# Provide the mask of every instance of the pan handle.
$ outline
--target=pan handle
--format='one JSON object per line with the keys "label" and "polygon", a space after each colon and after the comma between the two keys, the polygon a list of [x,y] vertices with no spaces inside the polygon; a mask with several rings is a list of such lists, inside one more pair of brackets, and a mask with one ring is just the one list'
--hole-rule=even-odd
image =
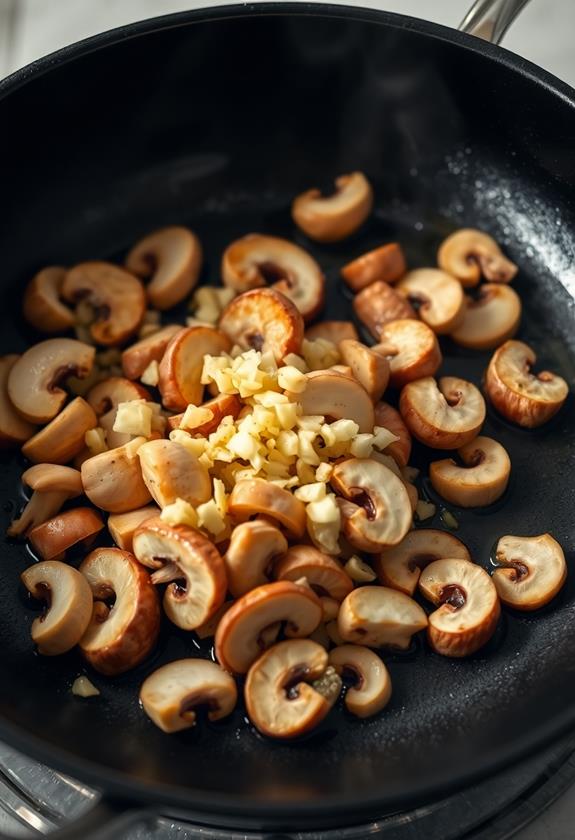
{"label": "pan handle", "polygon": [[503,38],[507,30],[517,16],[530,0],[475,0],[474,4],[459,26],[460,31],[483,39],[495,44],[499,44]]}

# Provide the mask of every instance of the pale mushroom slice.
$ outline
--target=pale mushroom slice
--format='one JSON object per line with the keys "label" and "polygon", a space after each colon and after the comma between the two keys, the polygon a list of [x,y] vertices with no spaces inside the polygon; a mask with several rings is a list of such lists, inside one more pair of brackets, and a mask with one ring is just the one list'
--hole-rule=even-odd
{"label": "pale mushroom slice", "polygon": [[47,425],[27,441],[22,448],[23,455],[35,464],[46,462],[57,464],[65,464],[70,461],[84,449],[86,432],[96,427],[98,423],[96,415],[88,403],[81,397],[76,397]]}
{"label": "pale mushroom slice", "polygon": [[548,371],[543,371],[537,374],[532,373],[532,368],[536,362],[536,354],[527,344],[511,339],[497,349],[491,359],[485,375],[484,385],[487,396],[496,409],[508,420],[526,428],[536,428],[547,422],[560,410],[569,393],[569,387],[566,381],[558,375]]}
{"label": "pale mushroom slice", "polygon": [[430,645],[435,652],[444,656],[457,657],[469,656],[487,643],[496,630],[500,614],[500,604],[496,589],[488,573],[481,567],[466,560],[449,558],[435,561],[423,570],[419,580],[419,591],[438,608],[430,614],[427,634]]}
{"label": "pale mushroom slice", "polygon": [[121,359],[122,367],[125,377],[131,380],[139,379],[152,362],[160,362],[171,339],[184,328],[178,324],[170,324],[132,344],[123,351]]}
{"label": "pale mushroom slice", "polygon": [[480,436],[459,449],[457,453],[464,466],[459,465],[451,458],[430,463],[430,478],[433,488],[447,501],[464,508],[485,506],[491,504],[501,497],[507,488],[511,471],[511,463],[508,453],[500,443],[488,437]]}
{"label": "pale mushroom slice", "polygon": [[150,392],[140,384],[123,377],[113,376],[100,381],[91,388],[86,395],[86,400],[99,417],[117,408],[120,403],[136,400],[151,400]]}
{"label": "pale mushroom slice", "polygon": [[386,402],[379,402],[375,407],[375,425],[381,427],[385,428],[398,438],[387,446],[383,451],[391,456],[400,467],[404,467],[408,464],[411,453],[412,443],[411,435],[399,412]]}
{"label": "pale mushroom slice", "polygon": [[121,344],[137,332],[146,311],[146,299],[144,289],[139,279],[132,274],[113,264],[101,261],[95,261],[78,264],[67,272],[62,288],[62,296],[69,302],[77,303],[81,301],[92,308],[94,319],[90,327],[91,336],[96,343],[108,346]]}
{"label": "pale mushroom slice", "polygon": [[359,341],[359,336],[355,325],[350,321],[323,320],[305,329],[305,338],[310,341],[314,341],[321,338],[336,345],[341,341],[349,339]]}
{"label": "pale mushroom slice", "polygon": [[304,577],[316,594],[322,598],[322,604],[325,618],[332,608],[333,604],[326,604],[325,600],[335,602],[335,609],[336,615],[328,615],[327,618],[335,618],[339,609],[339,604],[352,590],[354,585],[353,581],[338,561],[334,558],[309,545],[294,545],[289,548],[277,562],[274,568],[274,575],[277,580],[290,580],[295,582]]}
{"label": "pale mushroom slice", "polygon": [[437,559],[453,558],[471,561],[470,553],[464,543],[450,533],[434,529],[419,529],[410,531],[399,545],[385,550],[374,559],[374,568],[381,584],[398,590],[410,596],[414,595],[422,569]]}
{"label": "pale mushroom slice", "polygon": [[365,175],[359,171],[335,178],[335,192],[328,196],[322,196],[321,191],[315,187],[297,196],[293,201],[291,211],[294,222],[309,238],[322,243],[328,243],[340,241],[348,237],[362,225],[370,214],[373,204],[373,190]]}
{"label": "pale mushroom slice", "polygon": [[82,494],[83,490],[80,472],[67,466],[62,466],[49,463],[42,463],[29,468],[22,475],[22,482],[32,489],[33,493],[20,517],[14,520],[7,530],[7,535],[11,537],[20,536],[55,516],[67,500]]}
{"label": "pale mushroom slice", "polygon": [[463,287],[472,287],[478,284],[482,276],[488,281],[499,283],[510,283],[518,272],[517,266],[505,257],[496,241],[489,235],[476,229],[464,228],[455,231],[442,242],[438,252],[438,263],[440,268],[457,278]]}
{"label": "pale mushroom slice", "polygon": [[442,377],[437,381],[431,377],[426,377],[407,384],[401,392],[399,404],[401,415],[411,434],[427,446],[437,449],[454,449],[459,448],[472,441],[478,434],[485,419],[486,409],[484,400],[479,390],[472,383],[457,377]]}
{"label": "pale mushroom slice", "polygon": [[383,396],[390,378],[390,366],[388,360],[382,355],[358,341],[346,339],[339,343],[339,349],[343,362],[351,368],[352,374],[367,392],[372,400],[376,403]]}
{"label": "pale mushroom slice", "polygon": [[182,226],[170,226],[150,233],[134,245],[126,257],[125,264],[128,271],[142,278],[151,278],[146,288],[146,295],[152,306],[160,310],[169,309],[185,299],[197,283],[202,264],[203,255],[201,243],[194,232]]}
{"label": "pale mushroom slice", "polygon": [[287,392],[288,399],[301,405],[303,415],[322,415],[333,420],[344,419],[353,420],[359,427],[359,433],[372,433],[374,425],[374,409],[372,401],[366,390],[353,378],[333,370],[319,370],[310,372],[306,376],[306,385],[304,391],[299,393],[293,393]]}
{"label": "pale mushroom slice", "polygon": [[152,518],[159,516],[160,511],[156,505],[149,505],[121,514],[112,514],[108,517],[107,526],[111,537],[119,548],[126,551],[132,552],[132,543],[134,534],[140,525]]}
{"label": "pale mushroom slice", "polygon": [[466,307],[466,303],[461,283],[445,271],[432,268],[421,268],[410,272],[400,280],[396,287],[399,293],[404,294],[417,311],[421,319],[437,334],[449,334],[459,326],[463,319]]}
{"label": "pale mushroom slice", "polygon": [[335,465],[330,480],[332,486],[343,498],[341,505],[342,525],[345,536],[356,549],[363,551],[376,552],[387,546],[394,545],[401,541],[412,525],[412,509],[409,497],[403,481],[399,478],[387,467],[375,460],[350,458]]}
{"label": "pale mushroom slice", "polygon": [[33,621],[31,629],[32,639],[37,646],[39,653],[50,656],[63,654],[72,649],[80,640],[89,624],[92,613],[92,592],[84,576],[69,564],[52,560],[37,563],[25,570],[21,576],[22,583],[34,598],[46,602],[47,610],[43,615]]}
{"label": "pale mushroom slice", "polygon": [[220,318],[219,327],[233,343],[244,350],[253,349],[264,352],[270,352],[278,362],[291,353],[300,354],[304,332],[304,324],[302,316],[292,301],[278,290],[270,289],[254,289],[239,295],[226,306]]}
{"label": "pale mushroom slice", "polygon": [[63,512],[35,527],[29,532],[28,537],[35,553],[43,560],[59,560],[64,558],[67,550],[79,543],[87,546],[104,527],[101,517],[92,508],[80,507]]}
{"label": "pale mushroom slice", "polygon": [[143,480],[152,497],[161,508],[174,502],[179,498],[189,503],[195,507],[207,501],[212,495],[211,479],[207,469],[190,450],[183,445],[174,441],[161,439],[147,442],[138,448],[138,452]]}
{"label": "pale mushroom slice", "polygon": [[509,339],[515,334],[519,326],[522,308],[520,298],[511,287],[493,283],[486,283],[480,287],[476,298],[468,297],[463,319],[458,327],[451,334],[452,339],[458,344],[467,348],[479,350],[493,349]]}
{"label": "pale mushroom slice", "polygon": [[23,443],[33,435],[36,429],[34,425],[21,417],[10,400],[8,393],[8,381],[10,372],[19,358],[15,353],[0,357],[0,448],[6,448],[15,447]]}
{"label": "pale mushroom slice", "polygon": [[359,645],[341,645],[332,650],[329,654],[329,662],[341,677],[353,678],[354,684],[348,688],[345,697],[345,704],[348,711],[358,717],[363,718],[371,717],[381,711],[388,703],[391,698],[392,690],[391,678],[385,665],[379,656],[373,651],[366,647]]}
{"label": "pale mushroom slice", "polygon": [[322,603],[309,586],[286,581],[280,581],[259,586],[237,600],[221,619],[215,638],[215,650],[217,661],[228,671],[238,674],[245,674],[253,663],[265,649],[274,643],[284,621],[284,634],[289,637],[306,637],[315,630],[322,619]]}
{"label": "pale mushroom slice", "polygon": [[8,395],[11,402],[21,416],[32,423],[43,424],[53,419],[65,403],[68,394],[59,385],[70,376],[84,378],[91,372],[95,356],[95,348],[76,340],[64,338],[55,338],[37,343],[16,360],[8,375]]}
{"label": "pale mushroom slice", "polygon": [[257,514],[262,514],[276,520],[294,536],[300,538],[305,534],[306,520],[306,511],[304,503],[299,500],[289,491],[260,478],[241,480],[235,483],[229,498],[228,509],[231,516],[245,519]]}
{"label": "pale mushroom slice", "polygon": [[393,285],[406,273],[407,268],[404,253],[399,243],[393,242],[379,247],[364,254],[342,267],[340,273],[343,279],[353,292],[358,292],[376,281],[382,281]]}
{"label": "pale mushroom slice", "polygon": [[167,422],[170,429],[183,429],[197,435],[206,437],[218,428],[223,419],[227,417],[237,418],[244,407],[243,402],[237,394],[219,394],[213,398],[203,403],[201,407],[201,414],[209,418],[197,423],[192,423],[187,415],[183,413],[169,417]]}
{"label": "pale mushroom slice", "polygon": [[245,292],[270,284],[271,290],[278,292],[290,300],[305,321],[310,321],[318,314],[323,306],[325,291],[325,278],[318,264],[311,255],[291,241],[261,234],[250,234],[230,244],[224,253],[221,268],[223,283],[239,292]]}
{"label": "pale mushroom slice", "polygon": [[496,561],[499,567],[492,573],[492,579],[500,599],[506,605],[516,609],[525,611],[538,609],[549,603],[558,593],[566,581],[567,567],[564,552],[559,544],[549,533],[537,536],[525,537],[508,535],[503,537],[498,541],[496,549]]}
{"label": "pale mushroom slice", "polygon": [[159,668],[146,678],[140,689],[140,700],[144,710],[150,719],[165,733],[173,733],[195,726],[198,707],[207,707],[208,711],[207,715],[210,721],[217,721],[230,715],[237,704],[237,689],[235,680],[214,662],[197,659],[184,659],[171,662]]}
{"label": "pale mushroom slice", "polygon": [[27,321],[39,331],[47,333],[63,332],[72,328],[75,320],[73,311],[60,300],[60,293],[67,269],[59,266],[50,266],[39,271],[29,283],[24,294],[23,305],[23,314]]}
{"label": "pale mushroom slice", "polygon": [[143,479],[137,450],[147,441],[145,437],[137,437],[133,441],[89,458],[82,463],[81,468],[82,481],[85,494],[94,505],[110,513],[124,513],[148,504],[152,497]]}
{"label": "pale mushroom slice", "polygon": [[95,549],[84,560],[80,566],[80,571],[88,582],[95,602],[90,623],[80,641],[80,648],[84,657],[95,670],[107,676],[115,676],[134,668],[146,658],[156,644],[160,625],[160,609],[158,596],[149,574],[136,560],[132,554],[117,548],[104,547]]}
{"label": "pale mushroom slice", "polygon": [[401,319],[385,324],[380,331],[379,343],[372,349],[388,360],[390,371],[390,384],[394,387],[399,389],[409,382],[434,375],[442,364],[442,356],[436,334],[424,322],[407,319]]}
{"label": "pale mushroom slice", "polygon": [[226,572],[223,560],[213,543],[197,530],[185,525],[171,526],[157,518],[145,522],[137,529],[133,537],[133,551],[139,562],[155,570],[151,577],[154,584],[168,583],[163,600],[164,610],[171,621],[183,630],[193,630],[205,623],[223,604],[227,588]]}
{"label": "pale mushroom slice", "polygon": [[168,344],[159,366],[159,388],[164,406],[173,411],[184,411],[189,404],[198,405],[202,403],[204,388],[201,379],[205,354],[217,356],[227,352],[231,349],[231,343],[228,337],[217,329],[207,326],[196,326],[183,329],[175,334]]}
{"label": "pale mushroom slice", "polygon": [[401,592],[383,586],[365,586],[357,588],[346,597],[340,608],[337,625],[339,633],[343,641],[374,647],[387,647],[402,650],[408,649],[413,635],[426,628],[428,623],[426,613],[414,600]]}
{"label": "pale mushroom slice", "polygon": [[288,542],[277,526],[265,520],[255,520],[239,524],[233,529],[228,549],[224,557],[227,575],[229,591],[234,598],[238,598],[258,586],[269,582],[274,559],[288,550]]}
{"label": "pale mushroom slice", "polygon": [[392,321],[411,319],[417,320],[417,314],[407,299],[383,280],[378,280],[365,288],[356,295],[353,302],[354,312],[376,341],[381,341],[382,332],[385,325]]}

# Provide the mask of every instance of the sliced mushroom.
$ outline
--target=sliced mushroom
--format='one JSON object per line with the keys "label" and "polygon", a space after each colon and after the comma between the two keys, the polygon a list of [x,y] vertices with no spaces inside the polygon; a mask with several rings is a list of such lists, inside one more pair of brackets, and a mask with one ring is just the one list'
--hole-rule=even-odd
{"label": "sliced mushroom", "polygon": [[390,455],[400,467],[406,466],[409,461],[411,453],[412,442],[411,435],[400,414],[397,410],[387,403],[383,402],[379,402],[375,407],[375,425],[386,428],[400,439],[393,442],[386,447],[384,452]]}
{"label": "sliced mushroom", "polygon": [[198,531],[188,526],[171,526],[158,518],[144,522],[136,531],[133,537],[133,551],[140,563],[155,570],[152,576],[152,583],[169,583],[164,594],[163,605],[167,616],[175,624],[185,630],[193,630],[206,622],[223,604],[227,588],[226,572],[223,560],[213,543]]}
{"label": "sliced mushroom", "polygon": [[207,707],[209,720],[216,721],[230,715],[235,707],[237,700],[237,690],[235,680],[214,662],[197,659],[183,659],[168,663],[155,671],[143,682],[140,692],[140,700],[145,712],[162,731],[169,733],[180,731],[194,726],[196,722],[196,709],[203,706]]}
{"label": "sliced mushroom", "polygon": [[385,282],[379,279],[368,286],[356,295],[353,302],[354,313],[377,341],[381,341],[382,331],[386,324],[392,321],[408,319],[412,318],[417,320],[417,314],[407,299]]}
{"label": "sliced mushroom", "polygon": [[300,538],[304,535],[306,526],[306,513],[304,503],[293,496],[291,492],[260,478],[237,481],[229,497],[228,509],[230,514],[244,519],[257,514],[263,514],[278,521],[294,536]]}
{"label": "sliced mushroom", "polygon": [[323,320],[306,329],[305,334],[305,338],[311,342],[320,338],[331,342],[336,345],[341,341],[349,339],[359,341],[359,336],[355,325],[350,321],[343,321]]}
{"label": "sliced mushroom", "polygon": [[553,417],[561,408],[569,393],[569,386],[563,378],[549,371],[534,374],[530,371],[536,360],[536,354],[526,343],[510,340],[496,350],[488,366],[485,377],[485,390],[489,399],[498,411],[508,420],[526,428],[533,428],[541,426]]}
{"label": "sliced mushroom", "polygon": [[128,271],[142,278],[152,277],[146,288],[147,297],[153,307],[160,310],[168,309],[185,299],[197,283],[203,259],[202,246],[196,234],[182,226],[171,226],[153,232],[142,239],[131,249],[126,258],[125,264]]}
{"label": "sliced mushroom", "polygon": [[382,281],[389,284],[393,284],[405,274],[407,269],[404,255],[400,244],[394,242],[386,244],[364,254],[344,266],[340,272],[343,279],[354,292],[358,292],[376,281]]}
{"label": "sliced mushroom", "polygon": [[78,543],[88,546],[104,527],[101,517],[93,509],[84,507],[66,511],[48,520],[32,529],[28,535],[32,547],[36,554],[43,560],[61,560],[65,555],[66,551]]}
{"label": "sliced mushroom", "polygon": [[[290,580],[295,582],[299,579],[305,578],[310,586],[322,600],[325,616],[326,608],[325,600],[334,600],[337,605],[336,614],[339,608],[339,604],[349,593],[354,587],[353,581],[336,559],[311,546],[305,545],[296,545],[289,548],[277,563],[274,569],[274,575],[277,580]],[[331,605],[327,605],[328,612]],[[336,618],[332,615],[328,618]]]}
{"label": "sliced mushroom", "polygon": [[424,596],[439,608],[429,615],[428,640],[433,650],[441,655],[453,657],[464,657],[470,655],[486,644],[495,632],[500,614],[500,604],[496,589],[489,575],[480,566],[463,559],[441,559],[430,564],[422,573],[419,580],[419,589]]}
{"label": "sliced mushroom", "polygon": [[354,589],[342,603],[338,617],[338,630],[343,641],[375,647],[388,647],[403,650],[409,648],[413,634],[427,627],[428,621],[424,610],[412,599],[403,593],[386,587],[376,586],[365,586]]}
{"label": "sliced mushroom", "polygon": [[196,507],[206,501],[212,496],[211,480],[207,469],[190,450],[181,444],[170,440],[154,440],[143,444],[138,450],[143,480],[153,499],[162,508],[180,498]]}
{"label": "sliced mushroom", "polygon": [[548,604],[557,594],[564,584],[567,576],[567,569],[564,552],[559,544],[549,533],[532,537],[504,536],[498,542],[496,550],[496,560],[499,566],[492,574],[492,579],[500,599],[504,604],[519,610],[536,610]]}
{"label": "sliced mushroom", "polygon": [[92,592],[84,576],[70,565],[52,560],[35,564],[24,571],[20,578],[28,591],[34,598],[46,602],[47,608],[45,613],[33,621],[31,631],[32,639],[37,646],[39,653],[50,656],[63,654],[72,649],[80,640],[89,624],[92,613]]}
{"label": "sliced mushroom", "polygon": [[339,345],[339,349],[343,362],[350,367],[353,375],[366,391],[374,402],[378,401],[385,391],[390,377],[390,364],[384,356],[356,340],[342,340]]}
{"label": "sliced mushroom", "polygon": [[375,352],[379,353],[388,360],[390,369],[390,382],[393,387],[400,388],[409,382],[428,376],[432,376],[436,373],[442,362],[442,355],[436,335],[427,325],[419,321],[408,319],[392,321],[381,328],[380,335],[380,343],[373,348]]}
{"label": "sliced mushroom", "polygon": [[237,598],[254,588],[269,581],[271,569],[274,558],[286,552],[288,547],[287,541],[279,529],[271,523],[264,520],[254,520],[237,525],[232,532],[228,549],[224,557],[227,574],[229,590],[233,597]]}
{"label": "sliced mushroom", "polygon": [[372,433],[374,425],[374,410],[372,401],[363,387],[352,377],[332,370],[313,371],[306,375],[307,381],[305,389],[302,393],[287,393],[288,398],[292,401],[300,403],[303,415],[322,415],[333,420],[342,419],[353,420],[359,427],[359,433]]}
{"label": "sliced mushroom", "polygon": [[452,332],[451,336],[454,341],[463,347],[479,350],[487,350],[497,347],[515,334],[519,326],[521,315],[521,300],[515,291],[508,286],[497,284],[486,284],[481,285],[476,299],[468,297],[464,316],[462,321],[456,330]]}
{"label": "sliced mushroom", "polygon": [[110,513],[122,513],[134,510],[151,502],[151,496],[143,479],[138,454],[139,447],[146,442],[146,438],[138,437],[129,443],[87,459],[81,466],[82,480],[85,494],[93,504]]}
{"label": "sliced mushroom", "polygon": [[232,342],[244,349],[254,349],[272,353],[276,361],[280,361],[290,353],[300,354],[304,331],[303,319],[298,309],[286,296],[273,289],[254,289],[239,295],[226,306],[220,319],[219,326]]}
{"label": "sliced mushroom", "polygon": [[495,240],[485,233],[475,229],[466,228],[455,231],[443,241],[438,252],[438,263],[440,268],[457,278],[463,287],[472,287],[478,284],[482,276],[489,282],[508,283],[516,276],[518,270],[517,266],[505,257]]}
{"label": "sliced mushroom", "polygon": [[124,513],[109,515],[107,524],[111,537],[119,548],[126,551],[132,552],[132,543],[134,534],[139,526],[150,519],[155,518],[160,514],[160,510],[154,505],[148,505],[138,509]]}
{"label": "sliced mushroom", "polygon": [[202,401],[204,388],[201,378],[205,355],[218,355],[228,352],[231,348],[231,342],[226,335],[212,327],[197,326],[180,330],[170,341],[159,365],[159,388],[164,406],[172,411],[183,411],[190,404],[199,405]]}
{"label": "sliced mushroom", "polygon": [[73,339],[57,338],[40,342],[30,348],[13,364],[8,377],[8,397],[20,415],[31,422],[39,424],[49,422],[60,411],[66,400],[66,392],[59,387],[60,383],[70,376],[84,378],[91,372],[95,355],[95,348]]}
{"label": "sliced mushroom", "polygon": [[396,286],[399,293],[404,294],[417,311],[421,319],[437,334],[448,334],[454,331],[463,320],[466,306],[466,302],[461,284],[449,274],[441,270],[430,268],[423,268],[409,272]]}
{"label": "sliced mushroom", "polygon": [[412,509],[409,497],[403,481],[384,465],[374,460],[350,458],[335,465],[330,480],[331,485],[344,499],[341,504],[342,524],[344,535],[356,549],[372,552],[376,552],[387,546],[394,545],[400,542],[412,525]]}
{"label": "sliced mushroom", "polygon": [[331,651],[329,655],[329,662],[341,676],[354,678],[354,684],[347,691],[345,697],[345,705],[349,712],[360,718],[366,718],[374,715],[381,711],[388,703],[391,697],[392,688],[390,675],[384,663],[376,653],[363,646],[355,645],[341,645]]}
{"label": "sliced mushroom", "polygon": [[208,620],[194,630],[197,637],[202,640],[208,638],[213,639],[217,630],[217,628],[223,615],[230,609],[234,602],[235,601],[230,600],[224,602],[220,607]]}
{"label": "sliced mushroom", "polygon": [[19,358],[19,355],[12,354],[0,357],[0,448],[7,448],[20,445],[30,438],[36,432],[33,424],[23,419],[15,409],[8,395],[8,381],[10,372]]}
{"label": "sliced mushroom", "polygon": [[211,412],[212,417],[196,426],[190,426],[185,421],[185,414],[183,413],[168,418],[168,426],[171,430],[182,428],[191,432],[195,435],[200,435],[206,437],[218,428],[220,424],[225,417],[230,416],[235,419],[238,417],[243,407],[243,403],[236,394],[218,394],[217,396],[203,403],[201,409],[207,412]]}
{"label": "sliced mushroom", "polygon": [[360,172],[354,172],[350,174],[339,176],[335,181],[336,190],[332,195],[324,197],[318,188],[311,189],[297,196],[292,203],[292,217],[297,226],[310,238],[319,242],[329,243],[339,241],[348,237],[362,225],[370,214],[373,204],[373,190],[367,178]]}
{"label": "sliced mushroom", "polygon": [[123,377],[109,377],[94,385],[85,396],[87,401],[99,417],[114,409],[121,403],[140,399],[151,400],[151,396],[148,390],[139,384]]}
{"label": "sliced mushroom", "polygon": [[[135,667],[145,659],[156,644],[160,625],[160,609],[158,596],[149,574],[136,560],[132,554],[117,548],[104,547],[93,550],[81,564],[80,571],[88,582],[95,602],[91,620],[87,629],[80,641],[80,648],[84,657],[95,670],[109,676],[121,674]],[[112,605],[106,604],[114,599]]]}
{"label": "sliced mushroom", "polygon": [[284,633],[289,637],[305,637],[314,631],[322,619],[322,605],[310,587],[287,581],[280,581],[257,587],[237,600],[221,619],[215,638],[215,648],[216,656],[222,667],[233,673],[244,674],[265,649],[274,643],[280,630],[281,622],[285,622]]}
{"label": "sliced mushroom", "polygon": [[94,261],[78,264],[67,272],[62,289],[62,296],[70,302],[77,303],[82,301],[93,308],[94,320],[90,327],[91,336],[96,343],[108,346],[121,344],[137,332],[146,310],[146,299],[142,284],[134,275],[110,263]]}
{"label": "sliced mushroom", "polygon": [[[232,243],[224,252],[221,269],[224,284],[240,292],[256,289],[270,283],[273,291],[281,293],[295,306],[305,321],[313,320],[324,305],[325,278],[317,262],[303,249],[288,240],[260,234],[250,234]],[[272,318],[272,313],[267,316],[260,311],[260,317],[266,321]],[[276,317],[282,317],[278,311]],[[260,310],[264,304],[259,303]],[[234,310],[238,318],[238,311]],[[254,326],[248,323],[248,327]]]}
{"label": "sliced mushroom", "polygon": [[411,530],[399,545],[385,550],[374,560],[374,566],[381,584],[398,590],[410,596],[414,595],[422,569],[437,559],[453,558],[471,561],[471,556],[466,546],[452,534],[434,529]]}
{"label": "sliced mushroom", "polygon": [[501,497],[507,487],[511,470],[511,462],[505,448],[496,441],[487,437],[479,436],[458,450],[458,455],[464,466],[459,465],[451,458],[433,462],[430,466],[430,477],[433,487],[443,498],[452,503],[465,508],[489,505]]}
{"label": "sliced mushroom", "polygon": [[470,442],[477,436],[484,422],[486,410],[484,400],[480,392],[471,382],[455,377],[442,377],[437,381],[430,377],[426,377],[417,381],[408,383],[401,392],[399,406],[402,417],[412,435],[431,448],[442,449],[452,449],[459,448]]}
{"label": "sliced mushroom", "polygon": [[23,314],[27,321],[34,327],[42,332],[51,333],[62,332],[72,328],[74,324],[74,314],[60,299],[60,293],[66,272],[65,268],[58,266],[52,266],[43,269],[36,274],[27,286],[24,296],[23,305]]}
{"label": "sliced mushroom", "polygon": [[49,462],[55,464],[66,464],[82,451],[85,445],[85,433],[98,425],[98,420],[92,408],[82,397],[76,397],[46,426],[27,441],[22,448],[23,455],[34,463]]}
{"label": "sliced mushroom", "polygon": [[131,380],[139,379],[152,361],[160,362],[171,339],[184,328],[178,324],[171,324],[163,327],[150,335],[131,345],[122,352],[122,367],[125,377]]}
{"label": "sliced mushroom", "polygon": [[71,498],[81,495],[83,491],[80,472],[69,467],[46,463],[34,465],[22,474],[22,482],[32,489],[32,495],[20,517],[14,520],[7,530],[7,534],[12,537],[19,536],[52,518],[59,512],[64,502]]}

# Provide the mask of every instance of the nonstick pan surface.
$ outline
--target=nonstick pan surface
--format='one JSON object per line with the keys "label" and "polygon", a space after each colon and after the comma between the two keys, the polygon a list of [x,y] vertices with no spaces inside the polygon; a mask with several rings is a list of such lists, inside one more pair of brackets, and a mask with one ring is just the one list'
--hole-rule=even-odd
{"label": "nonstick pan surface", "polygon": [[[520,337],[537,348],[541,363],[575,382],[573,158],[575,119],[573,92],[535,67],[501,50],[443,28],[397,16],[340,7],[282,4],[205,11],[167,18],[102,36],[45,60],[0,85],[0,252],[2,256],[0,352],[18,352],[34,339],[19,316],[23,286],[40,266],[97,258],[118,259],[140,235],[162,224],[186,223],[198,232],[207,253],[203,281],[218,282],[220,253],[232,239],[255,230],[292,238],[316,256],[328,276],[327,318],[350,318],[350,299],[337,277],[340,265],[377,244],[398,239],[405,247],[410,267],[434,264],[437,245],[455,226],[472,225],[490,231],[521,269],[515,285],[525,304]],[[500,440],[512,456],[513,476],[506,496],[490,509],[454,513],[474,559],[488,569],[493,545],[501,535],[552,533],[563,544],[571,571],[565,589],[549,608],[528,616],[505,611],[495,638],[477,655],[461,662],[435,656],[420,638],[407,654],[386,656],[395,691],[384,714],[361,723],[338,708],[315,734],[300,743],[273,744],[254,733],[241,705],[230,719],[169,737],[156,730],[137,705],[142,679],[162,662],[198,653],[195,637],[165,623],[157,652],[143,667],[111,681],[90,673],[102,696],[82,702],[69,692],[74,677],[87,670],[75,653],[52,660],[34,654],[28,633],[35,614],[18,580],[32,558],[20,544],[3,543],[0,591],[0,738],[113,794],[139,801],[185,806],[213,823],[311,826],[375,816],[438,794],[511,761],[575,724],[575,526],[575,405],[572,395],[560,415],[538,432],[517,429],[490,412],[483,432]],[[376,186],[375,213],[358,235],[338,246],[316,246],[305,239],[291,223],[289,205],[295,193],[352,169],[364,169]],[[479,384],[490,354],[465,352],[445,340],[442,373],[461,375]],[[2,529],[21,502],[19,456],[2,456],[0,495]],[[428,456],[416,449],[414,462],[425,470]],[[444,528],[438,515],[428,526]]]}

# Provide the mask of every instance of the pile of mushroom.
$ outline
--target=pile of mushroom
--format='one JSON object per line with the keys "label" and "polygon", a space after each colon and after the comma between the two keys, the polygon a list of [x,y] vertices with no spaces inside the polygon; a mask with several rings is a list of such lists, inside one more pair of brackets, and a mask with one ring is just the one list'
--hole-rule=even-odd
{"label": "pile of mushroom", "polygon": [[[354,294],[353,310],[358,321],[316,321],[325,301],[325,276],[319,263],[301,245],[262,233],[249,233],[229,245],[221,257],[222,286],[197,286],[204,252],[196,233],[182,226],[152,231],[130,249],[123,267],[103,261],[45,268],[31,280],[24,298],[24,316],[34,328],[50,335],[21,354],[0,358],[0,441],[3,447],[20,447],[28,465],[21,477],[32,496],[7,529],[10,539],[27,539],[38,561],[23,572],[22,583],[45,607],[30,629],[39,653],[52,656],[77,648],[89,667],[107,678],[142,667],[141,707],[165,733],[195,726],[199,706],[215,721],[233,713],[241,686],[249,719],[263,735],[292,739],[318,725],[334,707],[346,681],[345,708],[360,719],[380,712],[391,699],[391,677],[381,656],[410,648],[413,638],[425,630],[431,650],[443,656],[468,656],[487,643],[496,630],[502,603],[518,610],[537,609],[550,601],[563,585],[567,571],[561,546],[550,536],[501,536],[491,577],[452,533],[418,526],[446,502],[462,508],[491,505],[505,494],[512,467],[503,445],[481,433],[487,409],[479,384],[442,373],[442,335],[469,349],[495,349],[484,379],[485,395],[505,418],[526,428],[541,425],[558,412],[569,391],[563,379],[554,373],[531,373],[536,354],[513,337],[521,319],[521,300],[509,285],[518,270],[489,235],[475,230],[457,230],[439,247],[438,265],[408,270],[400,243],[384,243],[341,267],[341,277]],[[333,196],[310,189],[293,200],[292,221],[312,240],[331,244],[354,234],[368,217],[375,199],[367,177],[357,172],[337,178]],[[155,649],[162,619],[214,646],[215,662],[196,655],[149,670],[148,655]],[[447,455],[430,463],[431,503],[410,465],[412,438]],[[190,316],[184,325],[164,313],[190,296]]]}

